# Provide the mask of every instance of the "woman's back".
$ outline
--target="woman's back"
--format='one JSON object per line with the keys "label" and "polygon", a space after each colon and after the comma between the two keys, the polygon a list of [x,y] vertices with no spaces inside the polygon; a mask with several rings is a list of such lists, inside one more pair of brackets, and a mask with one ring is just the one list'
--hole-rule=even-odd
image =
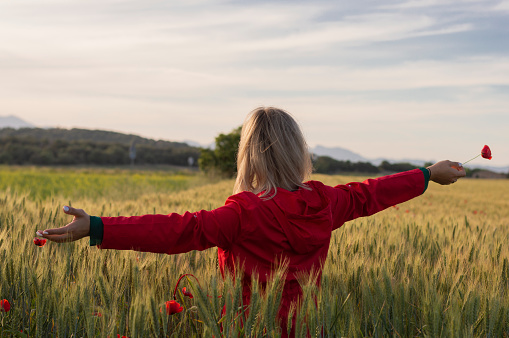
{"label": "woman's back", "polygon": [[264,199],[250,192],[243,192],[230,197],[226,202],[226,207],[235,207],[238,211],[240,225],[239,234],[228,248],[218,248],[219,267],[224,275],[226,269],[230,273],[235,273],[235,267],[243,266],[243,305],[250,304],[252,274],[255,274],[263,290],[266,283],[281,266],[285,269],[285,281],[283,287],[279,314],[279,318],[282,322],[286,322],[291,304],[297,301],[302,292],[298,279],[313,271],[318,274],[318,282],[322,267],[327,255],[333,225],[330,200],[325,194],[324,186],[319,182],[312,181],[307,183],[309,190],[301,188],[294,191],[289,191],[285,189],[278,189],[277,194],[270,199]]}

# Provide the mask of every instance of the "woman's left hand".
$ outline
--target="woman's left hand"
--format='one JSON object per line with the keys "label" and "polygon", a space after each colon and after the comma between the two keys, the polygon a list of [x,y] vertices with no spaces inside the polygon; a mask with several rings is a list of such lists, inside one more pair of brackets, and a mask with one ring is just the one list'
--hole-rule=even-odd
{"label": "woman's left hand", "polygon": [[63,210],[67,215],[73,215],[74,217],[72,222],[62,227],[53,229],[48,229],[43,231],[39,229],[36,233],[36,235],[58,243],[75,241],[90,235],[90,217],[84,210],[72,208],[64,205]]}

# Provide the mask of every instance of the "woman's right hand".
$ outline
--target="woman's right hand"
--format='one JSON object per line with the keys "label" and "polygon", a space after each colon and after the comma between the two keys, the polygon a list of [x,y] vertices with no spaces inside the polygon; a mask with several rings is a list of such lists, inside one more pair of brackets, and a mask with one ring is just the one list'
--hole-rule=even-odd
{"label": "woman's right hand", "polygon": [[442,185],[446,185],[454,183],[460,178],[466,176],[466,172],[462,166],[461,163],[445,160],[436,163],[426,168],[430,171],[430,180]]}
{"label": "woman's right hand", "polygon": [[74,216],[72,222],[64,226],[59,228],[42,230],[37,230],[36,235],[58,243],[75,241],[90,235],[90,217],[84,210],[80,209],[76,209],[68,206],[64,206],[63,210],[66,214]]}

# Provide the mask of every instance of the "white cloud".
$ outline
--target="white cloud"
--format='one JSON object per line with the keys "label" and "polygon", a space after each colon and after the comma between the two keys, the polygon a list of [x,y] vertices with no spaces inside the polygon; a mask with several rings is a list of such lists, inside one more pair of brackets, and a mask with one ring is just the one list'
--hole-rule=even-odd
{"label": "white cloud", "polygon": [[441,7],[454,5],[455,6],[459,6],[471,4],[480,3],[486,2],[486,0],[411,0],[409,1],[405,1],[398,4],[394,4],[383,7],[386,8],[394,8],[407,9],[414,8],[418,9],[425,8]]}
{"label": "white cloud", "polygon": [[509,11],[509,1],[505,0],[503,1],[501,1],[492,8],[493,10],[498,11]]}

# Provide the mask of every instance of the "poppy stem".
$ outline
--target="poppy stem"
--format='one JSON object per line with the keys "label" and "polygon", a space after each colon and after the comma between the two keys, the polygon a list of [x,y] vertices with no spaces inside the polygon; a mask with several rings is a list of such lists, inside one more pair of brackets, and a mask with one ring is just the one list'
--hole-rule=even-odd
{"label": "poppy stem", "polygon": [[478,155],[471,159],[467,161],[462,163],[463,165],[473,160],[481,155],[482,154],[478,154]]}

